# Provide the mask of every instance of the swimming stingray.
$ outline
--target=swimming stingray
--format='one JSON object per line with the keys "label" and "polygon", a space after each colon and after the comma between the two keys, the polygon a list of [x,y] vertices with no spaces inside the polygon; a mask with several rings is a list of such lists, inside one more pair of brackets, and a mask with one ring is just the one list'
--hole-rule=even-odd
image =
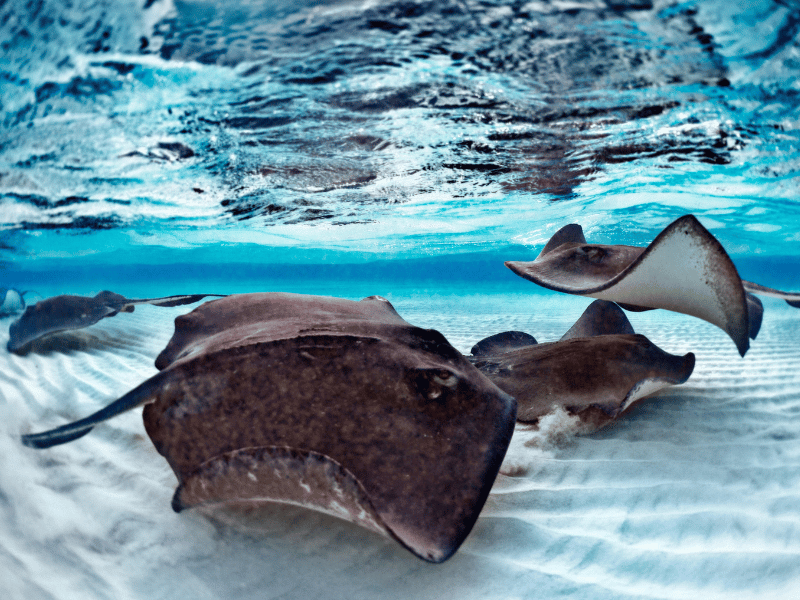
{"label": "swimming stingray", "polygon": [[252,504],[268,501],[298,504],[340,517],[392,538],[426,561],[441,562],[453,554],[471,529],[485,501],[511,439],[517,403],[485,378],[437,331],[414,327],[402,319],[387,300],[374,296],[358,302],[334,298],[276,293],[234,295],[204,304],[175,321],[175,333],[155,363],[161,372],[93,416],[45,433],[22,436],[26,445],[42,448],[76,439],[103,421],[144,403],[144,425],[157,450],[165,457],[180,481],[172,502],[176,512],[199,505]]}
{"label": "swimming stingray", "polygon": [[515,273],[548,289],[614,301],[627,310],[667,309],[701,318],[723,329],[733,339],[742,357],[749,348],[749,337],[755,339],[760,326],[763,309],[761,303],[753,294],[767,295],[785,299],[791,306],[800,307],[800,293],[783,292],[741,280],[732,261],[717,239],[708,232],[693,215],[686,215],[676,220],[661,232],[647,248],[618,245],[587,244],[580,225],[570,224],[557,231],[533,262],[510,261],[505,263]]}
{"label": "swimming stingray", "polygon": [[515,397],[518,403],[518,421],[534,423],[558,407],[580,419],[583,433],[594,431],[611,422],[638,400],[668,386],[686,382],[694,369],[695,357],[691,352],[681,357],[664,352],[642,335],[637,335],[621,309],[611,302],[596,300],[586,310],[576,323],[558,342],[525,344],[518,332],[506,332],[492,337],[498,339],[513,337],[520,341],[502,346],[499,352],[486,351],[486,339],[472,348],[472,360],[476,367],[501,389]]}
{"label": "swimming stingray", "polygon": [[10,325],[7,349],[11,352],[21,352],[32,342],[45,336],[64,331],[83,328],[94,324],[106,317],[112,317],[121,312],[133,312],[136,305],[143,304],[170,307],[194,303],[208,296],[220,296],[216,294],[182,295],[150,299],[129,299],[110,291],[103,291],[92,297],[62,295],[49,298],[27,307],[21,317]]}

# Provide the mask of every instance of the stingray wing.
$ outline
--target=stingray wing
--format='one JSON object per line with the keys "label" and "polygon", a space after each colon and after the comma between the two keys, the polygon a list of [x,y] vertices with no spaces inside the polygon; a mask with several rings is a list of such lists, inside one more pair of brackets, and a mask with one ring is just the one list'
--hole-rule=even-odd
{"label": "stingray wing", "polygon": [[[235,505],[256,506],[262,503],[277,502],[301,506],[349,521],[388,537],[394,537],[375,509],[366,491],[354,474],[332,458],[321,453],[283,446],[246,447],[210,458],[182,480],[174,495],[172,505],[176,512],[199,506],[214,508],[218,506]],[[415,554],[427,554],[427,549],[415,548]]]}

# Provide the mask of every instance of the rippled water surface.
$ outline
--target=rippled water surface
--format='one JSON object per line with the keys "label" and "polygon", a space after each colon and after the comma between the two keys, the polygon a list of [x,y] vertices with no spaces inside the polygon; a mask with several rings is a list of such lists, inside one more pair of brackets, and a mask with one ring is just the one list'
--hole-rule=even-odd
{"label": "rippled water surface", "polygon": [[106,253],[125,244],[147,255],[165,247],[211,248],[239,243],[407,256],[542,243],[558,225],[572,219],[628,243],[652,238],[671,218],[692,210],[716,229],[731,253],[795,253],[790,243],[798,241],[798,16],[793,3],[762,2],[736,8],[724,2],[610,1],[509,3],[485,1],[379,2],[91,2],[11,1],[0,8],[4,57],[0,159],[0,214],[6,262],[44,256]]}
{"label": "rippled water surface", "polygon": [[[410,323],[440,329],[462,353],[484,335],[520,328],[544,340],[557,339],[583,311],[586,301],[540,290],[504,269],[503,260],[531,260],[560,226],[577,221],[591,242],[645,245],[676,217],[692,212],[725,246],[745,278],[777,287],[800,290],[800,8],[791,0],[665,0],[421,1],[5,0],[0,8],[0,285],[47,295],[112,290],[134,297],[203,292],[284,291],[359,297],[381,293]],[[635,328],[672,353],[695,351],[698,361],[690,382],[644,405],[617,426],[588,437],[518,431],[502,474],[473,533],[454,559],[441,566],[424,565],[397,547],[351,526],[300,510],[279,510],[254,532],[243,532],[169,509],[175,479],[146,437],[138,413],[70,445],[40,453],[21,447],[18,434],[85,416],[148,378],[182,308],[141,307],[26,356],[0,356],[0,596],[15,598],[379,598],[403,588],[411,598],[788,598],[800,588],[799,312],[768,299],[762,332],[743,360],[724,334],[700,321],[664,312],[631,316]],[[3,337],[13,316],[0,316]]]}

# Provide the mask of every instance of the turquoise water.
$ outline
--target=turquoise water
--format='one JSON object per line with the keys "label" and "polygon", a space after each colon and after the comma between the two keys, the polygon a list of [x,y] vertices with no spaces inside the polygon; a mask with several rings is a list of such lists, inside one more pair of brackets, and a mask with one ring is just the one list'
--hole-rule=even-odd
{"label": "turquoise water", "polygon": [[[390,299],[408,322],[441,330],[462,353],[484,335],[520,328],[545,341],[560,337],[588,302],[542,290],[505,269],[504,260],[532,260],[557,228],[577,221],[590,242],[646,246],[673,219],[691,212],[723,243],[744,278],[782,289],[800,290],[800,8],[792,1],[563,0],[515,2],[457,0],[405,1],[308,1],[8,0],[0,5],[0,284],[46,296],[108,289],[132,297],[211,292],[288,291],[358,298],[378,293]],[[471,537],[451,562],[432,568],[349,525],[290,509],[264,524],[265,533],[242,532],[168,509],[175,478],[147,441],[138,414],[61,449],[38,454],[20,446],[17,435],[87,415],[155,373],[152,361],[172,334],[172,319],[192,308],[140,307],[67,339],[62,348],[0,359],[0,573],[0,591],[10,598],[218,598],[379,598],[400,587],[412,598],[712,598],[782,598],[800,586],[800,470],[798,312],[766,299],[763,331],[743,360],[723,333],[696,319],[659,312],[631,315],[634,327],[671,353],[696,352],[698,366],[689,382],[641,408],[618,426],[591,436],[530,440],[531,432],[518,432],[503,475]],[[0,317],[3,333],[13,317]]]}

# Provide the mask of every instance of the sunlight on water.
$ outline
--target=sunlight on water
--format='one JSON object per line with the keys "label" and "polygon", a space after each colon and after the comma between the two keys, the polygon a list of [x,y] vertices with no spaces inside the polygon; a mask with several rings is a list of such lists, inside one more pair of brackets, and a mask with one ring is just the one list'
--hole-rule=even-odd
{"label": "sunlight on water", "polygon": [[[474,246],[494,248],[510,243],[539,244],[562,222],[580,216],[586,223],[602,225],[631,240],[651,238],[668,221],[690,210],[709,217],[765,208],[754,223],[760,236],[729,235],[735,252],[774,251],[796,236],[797,114],[793,19],[784,7],[767,3],[738,12],[704,4],[640,3],[526,4],[513,7],[494,2],[356,3],[308,4],[177,2],[162,0],[134,10],[129,3],[94,3],[79,11],[41,2],[30,10],[14,1],[4,6],[4,142],[0,150],[0,196],[8,259],[19,260],[13,249],[36,256],[54,246],[55,231],[81,236],[80,246],[96,250],[103,231],[148,232],[149,245],[169,245],[173,235],[200,246],[248,236],[257,243],[304,247],[339,246],[381,254],[388,234],[401,254],[422,255]],[[777,37],[764,35],[764,21],[777,23]],[[762,82],[752,76],[763,69],[770,73]],[[735,218],[719,221],[735,228]]]}

